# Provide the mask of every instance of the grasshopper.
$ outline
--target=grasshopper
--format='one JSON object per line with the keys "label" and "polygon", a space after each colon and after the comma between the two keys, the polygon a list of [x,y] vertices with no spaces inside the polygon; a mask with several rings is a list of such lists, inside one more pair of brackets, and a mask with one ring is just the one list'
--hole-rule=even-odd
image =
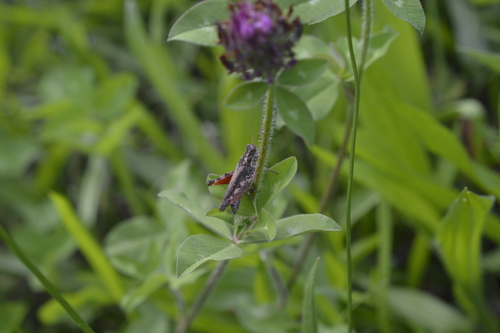
{"label": "grasshopper", "polygon": [[256,172],[256,166],[259,155],[259,152],[257,148],[254,144],[248,144],[244,153],[238,162],[234,171],[233,172],[229,172],[221,176],[216,179],[207,181],[206,186],[229,184],[223,197],[221,203],[219,210],[224,211],[229,205],[233,213],[236,214],[239,207],[241,198],[251,189],[255,180]]}

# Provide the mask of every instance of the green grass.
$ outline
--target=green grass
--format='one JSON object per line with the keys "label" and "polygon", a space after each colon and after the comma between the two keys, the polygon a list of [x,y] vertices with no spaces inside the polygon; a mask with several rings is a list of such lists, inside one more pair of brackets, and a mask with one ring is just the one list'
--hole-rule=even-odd
{"label": "green grass", "polygon": [[[205,185],[207,174],[232,171],[247,143],[257,143],[262,111],[259,106],[243,111],[232,111],[222,103],[241,79],[228,74],[217,59],[222,49],[198,47],[178,41],[165,43],[170,27],[195,2],[154,0],[148,1],[89,0],[81,2],[12,2],[0,5],[0,219],[4,245],[0,249],[0,332],[77,332],[80,319],[96,332],[165,332],[186,317],[217,263],[207,262],[178,279],[176,250],[187,237],[200,234],[217,237],[176,206],[156,195],[165,189],[182,191],[199,214],[198,219],[211,220],[203,214],[218,206]],[[496,201],[500,199],[500,159],[499,28],[500,2],[471,1],[469,7],[459,8],[446,2],[426,6],[427,23],[423,35],[388,11],[380,0],[374,2],[372,62],[363,72],[352,191],[352,320],[355,332],[494,332],[498,331],[500,217]],[[320,207],[343,228],[342,232],[320,232],[314,239],[291,291],[284,289],[308,236],[242,246],[243,256],[231,260],[191,324],[192,332],[252,332],[347,331],[348,289],[345,236],[348,165],[344,160],[330,199],[321,204],[342,147],[351,109],[352,78],[345,40],[345,17],[341,14],[304,28],[306,33],[333,45],[342,61],[329,61],[330,77],[324,77],[326,92],[315,96],[317,106],[335,96],[332,109],[315,113],[315,144],[308,145],[279,119],[268,157],[270,166],[295,155],[299,168],[290,185],[277,194],[268,214],[278,220],[298,214],[317,214]],[[360,4],[351,7],[353,34],[359,39],[363,31]],[[483,25],[483,32],[455,27],[473,25],[473,18]],[[299,87],[293,91],[306,100],[313,93]],[[375,35],[389,25],[394,30],[384,30],[386,35]],[[322,48],[316,43],[311,52]]]}

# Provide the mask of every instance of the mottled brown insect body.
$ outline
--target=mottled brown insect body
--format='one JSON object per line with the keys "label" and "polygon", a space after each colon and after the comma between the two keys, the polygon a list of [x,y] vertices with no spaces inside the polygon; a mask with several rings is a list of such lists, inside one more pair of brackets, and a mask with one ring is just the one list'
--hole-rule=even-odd
{"label": "mottled brown insect body", "polygon": [[229,184],[223,197],[221,202],[220,211],[224,211],[230,205],[233,213],[236,214],[239,208],[240,200],[251,188],[255,179],[255,175],[257,160],[259,156],[259,152],[257,148],[254,144],[248,144],[244,153],[238,162],[234,171],[233,172],[229,172],[215,179],[206,182],[206,186]]}

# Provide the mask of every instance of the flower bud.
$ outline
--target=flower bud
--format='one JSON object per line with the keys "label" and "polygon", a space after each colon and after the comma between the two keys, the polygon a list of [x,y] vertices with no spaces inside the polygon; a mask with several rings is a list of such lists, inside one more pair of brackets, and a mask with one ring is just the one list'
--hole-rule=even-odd
{"label": "flower bud", "polygon": [[241,73],[244,80],[251,80],[255,78],[264,78],[269,83],[273,82],[278,71],[283,68],[287,69],[292,67],[296,61],[292,49],[295,43],[301,37],[303,27],[298,17],[291,21],[290,17],[292,12],[291,7],[287,14],[283,15],[278,5],[269,0],[257,0],[255,3],[244,1],[229,5],[230,19],[217,24],[219,44],[223,45],[226,51],[220,58],[224,66],[228,69],[229,73]]}

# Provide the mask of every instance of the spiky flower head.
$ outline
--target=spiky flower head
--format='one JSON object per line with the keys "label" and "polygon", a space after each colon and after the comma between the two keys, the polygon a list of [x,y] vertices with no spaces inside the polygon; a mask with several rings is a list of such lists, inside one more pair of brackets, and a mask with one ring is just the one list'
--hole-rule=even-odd
{"label": "spiky flower head", "polygon": [[292,67],[296,62],[292,48],[301,35],[303,27],[298,17],[291,21],[291,7],[285,16],[277,5],[270,0],[258,0],[254,2],[244,1],[229,5],[230,19],[217,24],[219,44],[223,45],[226,51],[220,58],[224,66],[228,69],[229,73],[235,72],[243,74],[243,79],[248,80],[262,77],[270,83],[274,81],[277,72],[283,68],[287,69]]}

